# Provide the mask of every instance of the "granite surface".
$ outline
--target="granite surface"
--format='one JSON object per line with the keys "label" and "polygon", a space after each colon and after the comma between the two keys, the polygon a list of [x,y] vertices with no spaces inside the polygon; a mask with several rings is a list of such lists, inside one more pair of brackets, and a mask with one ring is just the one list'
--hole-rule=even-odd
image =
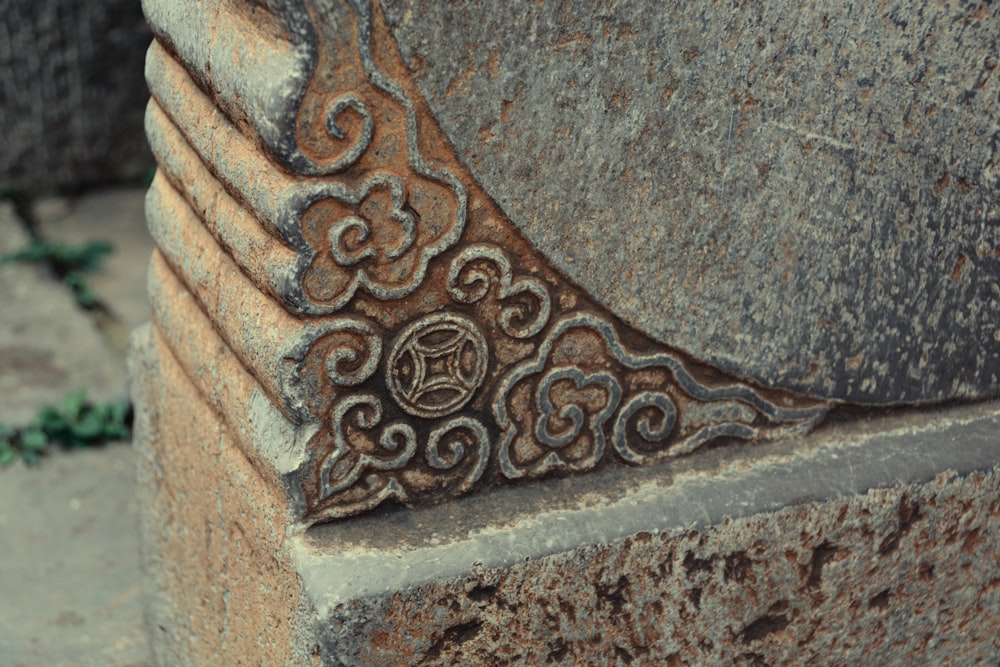
{"label": "granite surface", "polygon": [[459,579],[443,579],[376,598],[359,598],[331,612],[324,647],[324,665],[668,665],[822,665],[875,664],[902,667],[919,664],[977,665],[994,663],[1000,655],[1000,584],[994,560],[999,541],[994,518],[1000,510],[1000,477],[996,469],[959,478],[945,472],[929,483],[902,485],[736,519],[707,527],[675,532],[640,531],[621,541],[585,545],[548,558],[529,558],[505,568],[478,567]]}
{"label": "granite surface", "polygon": [[588,4],[532,3],[441,3],[382,0],[404,59],[437,120],[474,176],[545,256],[629,324],[718,367],[771,386],[857,403],[884,404],[996,395],[1000,373],[1000,129],[998,122],[1000,11],[987,3],[887,2],[876,9],[867,2],[653,3],[637,0],[605,0]]}
{"label": "granite surface", "polygon": [[[915,412],[834,425],[798,441],[760,445],[748,458],[724,449],[708,451],[674,469],[627,476],[611,474],[518,488],[427,510],[395,512],[300,530],[288,525],[290,503],[246,453],[248,448],[189,378],[154,327],[134,335],[131,360],[138,400],[137,438],[146,613],[156,665],[196,665],[235,662],[276,665],[735,664],[852,664],[877,654],[881,664],[902,665],[925,661],[977,664],[1000,655],[995,629],[1000,621],[1000,582],[995,561],[1000,493],[1000,472],[996,468],[996,403],[924,414]],[[247,417],[282,422],[279,414]]]}

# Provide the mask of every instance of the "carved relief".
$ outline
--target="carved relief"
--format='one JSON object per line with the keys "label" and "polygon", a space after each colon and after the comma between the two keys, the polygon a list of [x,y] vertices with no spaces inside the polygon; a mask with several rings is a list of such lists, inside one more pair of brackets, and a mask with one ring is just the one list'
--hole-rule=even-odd
{"label": "carved relief", "polygon": [[611,322],[590,312],[562,318],[553,326],[539,346],[535,356],[514,366],[498,384],[492,409],[502,433],[497,452],[501,471],[508,478],[532,477],[560,470],[579,472],[593,468],[601,461],[609,442],[620,459],[632,464],[647,464],[688,453],[713,440],[724,437],[749,440],[775,429],[785,433],[811,427],[826,411],[821,407],[782,407],[748,385],[730,382],[711,386],[693,376],[679,356],[662,349],[640,354],[625,347]]}
{"label": "carved relief", "polygon": [[[718,441],[757,441],[807,430],[825,414],[826,404],[749,386],[708,368],[622,325],[554,270],[519,234],[456,160],[413,87],[376,8],[360,1],[343,4],[339,39],[316,32],[317,68],[303,95],[295,126],[296,152],[325,167],[322,182],[287,180],[275,165],[261,159],[262,177],[283,186],[285,210],[296,211],[296,222],[265,220],[267,230],[295,252],[296,283],[278,295],[286,309],[303,294],[311,305],[303,312],[328,314],[299,320],[300,344],[283,360],[282,397],[287,414],[320,425],[309,444],[310,458],[298,471],[308,522],[352,516],[391,501],[415,506],[521,480],[584,473],[609,465],[654,465]],[[197,128],[175,120],[205,162],[212,162],[211,143],[198,143]],[[222,215],[206,225],[218,239],[237,237]],[[244,186],[214,169],[229,191]],[[237,130],[213,127],[213,137]],[[183,173],[170,178],[184,190]],[[223,319],[210,314],[227,337]],[[198,195],[185,195],[198,211]],[[322,67],[338,66],[327,77]]]}
{"label": "carved relief", "polygon": [[[390,350],[384,361],[384,388],[373,373],[366,392],[346,395],[334,404],[325,430],[316,437],[316,450],[330,451],[318,469],[317,494],[311,507],[314,517],[336,518],[364,511],[389,500],[413,505],[464,494],[478,487],[522,479],[587,472],[614,459],[629,465],[648,465],[691,453],[711,441],[767,439],[806,431],[826,414],[826,405],[761,390],[705,370],[693,370],[682,356],[644,340],[642,351],[625,344],[616,324],[593,308],[551,314],[553,300],[545,283],[528,275],[516,277],[508,255],[495,246],[471,245],[459,251],[451,261],[445,288],[453,303],[492,303],[493,318],[485,318],[486,337],[474,321],[449,309],[422,316],[408,323],[382,346]],[[503,337],[531,341],[530,355],[490,359],[490,342],[499,343]]]}
{"label": "carved relief", "polygon": [[[510,263],[505,254],[497,247],[478,243],[464,248],[451,263],[447,285],[451,298],[460,303],[474,303],[484,299],[493,283],[497,285],[498,299],[506,304],[500,310],[500,327],[505,334],[517,338],[528,338],[538,334],[550,318],[551,302],[549,293],[542,282],[532,277],[520,277],[514,280]],[[491,273],[483,264],[491,265],[497,273]]]}
{"label": "carved relief", "polygon": [[419,502],[422,495],[445,493],[458,496],[468,493],[480,479],[490,459],[490,437],[484,425],[474,417],[459,415],[436,423],[422,440],[413,425],[403,420],[384,421],[383,403],[375,394],[364,393],[347,396],[336,402],[329,416],[328,430],[319,434],[319,443],[330,449],[319,468],[320,497],[313,501],[325,517],[334,518],[356,514],[373,508],[386,501]]}
{"label": "carved relief", "polygon": [[440,313],[426,316],[412,323],[402,331],[395,342],[386,366],[387,384],[390,393],[403,410],[414,416],[429,418],[441,417],[457,411],[471,399],[485,376],[489,355],[486,341],[474,323],[469,319],[453,313]]}
{"label": "carved relief", "polygon": [[457,241],[464,225],[464,194],[428,179],[420,180],[379,171],[367,177],[356,190],[345,190],[343,194],[318,201],[304,214],[303,232],[313,256],[309,267],[301,278],[303,294],[317,306],[335,310],[343,308],[359,290],[383,300],[397,299],[415,291],[425,278],[428,262]]}
{"label": "carved relief", "polygon": [[[323,92],[314,85],[307,90],[297,125],[305,128],[315,123],[309,117],[311,109],[326,109],[324,126],[331,137],[347,144],[334,150],[338,156],[327,170],[342,173],[338,180],[345,184],[361,176],[361,185],[340,197],[314,203],[319,213],[306,212],[303,233],[315,254],[310,270],[302,277],[304,294],[317,305],[337,310],[345,306],[359,289],[383,300],[400,298],[415,291],[425,278],[428,262],[459,240],[466,221],[467,195],[464,184],[446,167],[424,158],[420,149],[419,126],[411,97],[376,65],[371,51],[372,9],[366,0],[354,0],[343,4],[342,17],[355,23],[351,36],[337,52],[344,84],[354,89],[338,92],[328,104],[321,103]],[[304,150],[323,153],[322,140]],[[311,105],[311,98],[318,96],[321,100]]]}

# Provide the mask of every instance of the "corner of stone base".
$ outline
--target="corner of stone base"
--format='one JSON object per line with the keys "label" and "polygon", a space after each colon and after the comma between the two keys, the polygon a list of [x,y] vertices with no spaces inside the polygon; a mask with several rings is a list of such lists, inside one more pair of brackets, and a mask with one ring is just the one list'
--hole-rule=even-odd
{"label": "corner of stone base", "polygon": [[135,332],[131,348],[147,623],[158,665],[258,664],[275,665],[731,664],[976,663],[1000,656],[1000,532],[1000,444],[995,437],[1000,420],[996,405],[972,406],[820,431],[799,441],[710,453],[663,469],[615,471],[590,478],[518,487],[420,510],[381,512],[301,530],[289,520],[289,497],[255,469],[219,415],[206,404],[152,328]]}
{"label": "corner of stone base", "polygon": [[313,634],[313,616],[301,582],[283,545],[289,517],[288,499],[254,469],[220,417],[204,401],[148,324],[132,333],[129,358],[135,412],[134,436],[138,465],[137,473],[145,622],[156,664],[170,667],[239,664],[284,665],[312,665],[318,650]]}

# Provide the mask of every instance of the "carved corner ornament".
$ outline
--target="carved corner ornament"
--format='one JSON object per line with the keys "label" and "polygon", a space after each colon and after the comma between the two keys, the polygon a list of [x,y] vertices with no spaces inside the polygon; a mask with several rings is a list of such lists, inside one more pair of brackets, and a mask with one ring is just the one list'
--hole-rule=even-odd
{"label": "carved corner ornament", "polygon": [[[717,443],[762,441],[808,431],[826,414],[828,403],[750,385],[673,350],[624,324],[560,274],[528,243],[458,161],[412,81],[377,7],[363,0],[336,3],[336,29],[298,2],[218,2],[210,20],[258,27],[259,48],[242,32],[244,43],[200,45],[158,8],[173,0],[158,0],[145,8],[157,35],[146,70],[153,96],[146,124],[162,170],[150,197],[183,199],[213,244],[267,302],[281,326],[261,324],[263,336],[279,330],[289,340],[272,366],[260,362],[233,314],[210,291],[226,285],[205,286],[190,241],[173,243],[150,215],[161,252],[247,368],[291,419],[318,425],[298,474],[306,522],[341,519],[393,502],[414,507],[525,480],[585,474],[603,467],[653,465]],[[257,105],[192,53],[228,48],[249,63],[262,48],[287,49],[269,57],[288,63],[283,94]]]}

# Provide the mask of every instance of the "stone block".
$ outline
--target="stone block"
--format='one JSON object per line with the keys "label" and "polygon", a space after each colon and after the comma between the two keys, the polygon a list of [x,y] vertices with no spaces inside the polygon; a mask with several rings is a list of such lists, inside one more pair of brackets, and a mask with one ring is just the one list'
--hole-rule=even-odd
{"label": "stone block", "polygon": [[306,665],[313,650],[312,629],[308,624],[307,602],[283,544],[290,524],[289,501],[251,465],[234,436],[196,389],[157,335],[144,326],[133,338],[132,371],[136,389],[135,399],[142,407],[135,426],[138,467],[137,499],[142,509],[140,528],[146,602],[145,620],[156,665],[258,664],[275,665]]}
{"label": "stone block", "polygon": [[[649,664],[847,662],[884,650],[889,662],[944,654],[970,661],[997,655],[997,509],[1000,503],[996,404],[881,411],[851,404],[900,404],[997,396],[995,317],[998,266],[984,246],[992,184],[950,200],[925,198],[910,218],[923,231],[876,259],[867,242],[830,221],[862,218],[884,231],[902,214],[883,175],[860,176],[856,161],[889,149],[881,136],[828,156],[830,134],[825,70],[804,68],[800,86],[814,86],[817,132],[784,128],[797,111],[774,101],[784,77],[760,79],[770,115],[752,129],[753,105],[732,109],[734,163],[685,159],[718,138],[700,130],[659,132],[631,138],[641,109],[670,110],[661,90],[673,74],[621,61],[615,54],[689,71],[672,94],[683,112],[696,96],[714,113],[734,71],[766,66],[776,55],[751,43],[733,43],[736,69],[723,65],[726,40],[709,9],[700,21],[680,9],[621,4],[616,17],[646,8],[667,27],[626,30],[596,9],[561,18],[532,7],[526,42],[507,52],[464,47],[430,6],[404,10],[392,2],[266,3],[211,0],[195,5],[146,0],[143,7],[156,38],[147,55],[147,134],[160,168],[147,196],[147,218],[156,247],[148,276],[153,322],[133,338],[149,625],[158,662],[173,665],[239,661],[269,664]],[[564,76],[606,76],[621,78],[624,120],[584,112],[564,126],[531,91],[500,104],[501,124],[481,125],[482,155],[462,138],[467,118],[491,113],[493,79],[543,88]],[[782,197],[801,204],[780,178],[755,189],[737,178],[773,144],[805,138],[823,145],[798,171],[807,192],[823,190],[801,239],[781,245],[803,215],[769,215]],[[938,250],[949,257],[968,240],[980,253],[946,281],[903,260]],[[708,40],[681,66],[665,54],[687,40],[686,25]],[[439,47],[487,61],[453,76]],[[663,240],[701,229],[709,212],[717,218],[695,250]],[[539,171],[489,175],[539,148]],[[977,54],[989,29],[977,24],[967,35],[942,35]],[[456,21],[493,19],[487,2],[454,7]],[[787,24],[789,14],[771,7],[750,32]],[[630,144],[620,171],[590,169]],[[578,39],[534,45],[583,20]],[[950,212],[955,230],[936,235],[928,218]],[[662,217],[646,215],[666,190],[677,200]],[[772,38],[795,55],[804,36],[782,33]],[[809,23],[819,10],[807,5],[789,13]],[[855,183],[840,189],[846,151]],[[950,147],[965,141],[943,130],[933,138]],[[861,10],[848,7],[835,21],[850,24]],[[823,308],[854,319],[816,320]],[[944,326],[917,324],[961,311]],[[652,160],[666,145],[679,160]],[[548,182],[550,157],[565,170]],[[840,31],[823,54],[844,49]],[[873,92],[869,107],[893,103]]]}
{"label": "stone block", "polygon": [[995,297],[1000,265],[995,230],[1000,219],[997,116],[1000,97],[1000,15],[983,4],[893,0],[874,11],[867,3],[785,2],[705,4],[602,0],[580,7],[550,1],[523,6],[514,22],[506,5],[470,0],[448,3],[384,0],[385,17],[421,96],[475,178],[545,257],[601,303],[648,334],[715,366],[771,386],[855,403],[894,404],[996,395],[1000,366],[1000,304]]}
{"label": "stone block", "polygon": [[[294,503],[273,482],[279,472],[246,452],[295,440],[285,419],[259,392],[246,399],[243,442],[222,419],[154,328],[140,330],[133,338],[133,372],[142,409],[137,427],[143,554],[146,569],[147,623],[158,665],[199,665],[231,661],[277,665],[500,664],[843,664],[876,659],[882,664],[984,662],[1000,656],[1000,569],[995,558],[1000,548],[1000,443],[995,436],[1000,417],[995,405],[893,416],[828,427],[809,437],[754,447],[751,453],[722,449],[672,468],[635,474],[614,470],[546,485],[523,486],[419,510],[374,513],[352,520],[296,528]],[[219,341],[202,339],[198,345],[214,349]],[[206,373],[195,375],[207,386],[215,380]]]}

